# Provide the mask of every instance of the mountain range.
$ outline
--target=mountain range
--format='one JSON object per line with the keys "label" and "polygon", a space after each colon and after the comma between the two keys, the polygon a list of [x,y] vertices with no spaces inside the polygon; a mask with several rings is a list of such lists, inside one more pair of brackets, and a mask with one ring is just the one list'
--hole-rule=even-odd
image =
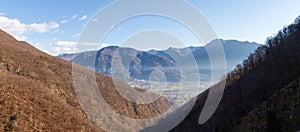
{"label": "mountain range", "polygon": [[[224,49],[227,71],[231,70],[240,62],[244,59],[260,45],[256,43],[242,42],[235,40],[223,40],[219,39],[211,42],[205,46],[180,48],[169,48],[165,50],[160,50],[140,51],[135,49],[115,46],[106,47],[96,51],[90,51],[72,54],[62,54],[57,57],[73,62],[74,62],[94,70],[101,74],[115,77],[127,81],[133,79],[157,81],[179,82],[182,79],[188,81],[196,81],[194,82],[203,81],[210,81],[211,73],[212,69],[210,60],[207,49],[209,47],[215,47],[220,43]],[[200,80],[194,80],[190,77],[195,75],[199,70]],[[153,71],[159,71],[163,74],[152,75]],[[160,76],[166,76],[161,80]]]}
{"label": "mountain range", "polygon": [[[152,126],[146,127],[142,124],[113,120],[121,115],[135,119],[149,119],[166,112],[173,103],[162,97],[158,98],[155,102],[148,104],[139,104],[129,101],[121,96],[122,93],[118,92],[116,85],[126,89],[133,89],[126,83],[116,79],[96,73],[92,70],[101,71],[112,64],[111,57],[111,53],[116,51],[110,49],[119,49],[119,47],[108,47],[96,52],[87,52],[76,55],[75,57],[86,57],[85,61],[89,62],[90,55],[97,57],[96,65],[89,67],[91,65],[82,65],[88,68],[63,60],[40,51],[26,42],[17,40],[0,29],[0,32],[0,112],[0,131],[103,131],[104,127],[108,131],[120,131],[124,129],[113,126],[122,124],[129,131],[138,130],[134,128],[142,128],[143,131],[154,130],[156,126],[165,123],[165,119],[172,118],[174,114],[166,115],[170,117],[163,118]],[[198,95],[195,99],[196,101],[188,115],[175,127],[170,130],[172,132],[219,131],[300,131],[300,112],[300,72],[299,68],[300,62],[300,17],[298,17],[294,23],[279,31],[277,35],[268,38],[265,45],[260,46],[230,72],[228,74],[225,80],[218,82],[213,86]],[[206,123],[199,124],[199,117],[208,98],[216,86],[224,81],[226,82],[225,89],[220,102],[216,110]],[[145,57],[149,57],[156,60],[151,62],[144,60],[147,65],[143,65],[143,68],[149,65],[160,66],[171,66],[176,65],[167,56],[163,55],[158,51],[148,51],[134,57],[133,68],[139,67],[139,61]],[[111,107],[111,110],[120,114],[116,116],[112,116],[98,109],[83,109],[90,107],[89,103],[94,103],[98,100],[87,100],[91,97],[99,97],[91,90],[91,85],[97,85],[96,90],[101,91],[104,101],[96,104],[102,107],[105,102]],[[81,99],[77,98],[79,92],[75,89],[72,74],[79,74],[79,84],[83,83],[90,84],[80,90],[86,90],[85,93],[81,93]],[[95,76],[95,80],[86,76],[82,73],[77,72],[71,69],[81,69]],[[186,105],[182,105],[177,112],[184,110]],[[82,99],[87,101],[86,104],[80,105]],[[116,63],[120,63],[124,64],[120,57]],[[107,64],[106,66],[100,67],[96,67],[101,64]],[[96,116],[90,116],[88,115],[96,112]],[[148,92],[144,90],[136,89],[140,92]],[[138,69],[136,74],[142,71],[147,71]],[[104,116],[96,121],[98,116]],[[184,54],[184,50],[178,53]],[[161,59],[167,63],[160,62]],[[103,126],[100,129],[97,125]],[[92,60],[94,65],[96,60]],[[134,52],[128,52],[129,55]],[[71,61],[76,62],[73,58]]]}

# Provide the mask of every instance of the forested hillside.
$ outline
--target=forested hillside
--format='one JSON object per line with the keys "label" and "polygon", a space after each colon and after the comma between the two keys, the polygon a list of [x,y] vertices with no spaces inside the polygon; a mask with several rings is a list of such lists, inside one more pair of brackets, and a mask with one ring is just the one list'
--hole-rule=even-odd
{"label": "forested hillside", "polygon": [[[175,128],[171,131],[228,131],[241,124],[242,118],[248,115],[250,111],[261,106],[263,102],[267,100],[276,93],[293,81],[298,79],[300,76],[299,64],[300,66],[300,17],[298,17],[293,24],[283,28],[277,35],[270,37],[266,40],[266,44],[261,46],[240,65],[237,66],[227,77],[227,84],[221,101],[216,111],[210,119],[205,124],[201,125],[198,124],[198,119],[206,98],[208,94],[209,90],[199,95],[196,103],[193,109],[183,122],[182,122]],[[285,124],[285,127],[294,127],[293,124]],[[298,113],[291,113],[294,117],[299,117]],[[295,102],[299,102],[299,98],[293,98]],[[260,130],[270,129],[268,124],[265,129],[261,128]],[[299,121],[299,118],[295,118],[295,122]],[[299,90],[294,90],[294,92],[299,92]],[[277,105],[282,105],[282,103],[278,103]]]}

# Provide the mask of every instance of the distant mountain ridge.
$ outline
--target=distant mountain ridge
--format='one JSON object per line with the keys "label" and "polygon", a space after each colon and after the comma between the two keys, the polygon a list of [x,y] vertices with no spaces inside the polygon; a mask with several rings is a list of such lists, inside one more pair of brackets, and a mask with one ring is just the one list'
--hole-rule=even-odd
{"label": "distant mountain ridge", "polygon": [[[242,42],[235,40],[219,40],[215,40],[211,42],[205,46],[197,47],[175,48],[169,48],[165,50],[159,50],[141,51],[131,48],[125,48],[116,46],[112,46],[103,48],[98,51],[89,51],[80,53],[70,54],[62,54],[56,57],[72,62],[75,62],[83,66],[87,67],[96,71],[102,74],[111,76],[113,74],[118,78],[125,80],[135,79],[146,80],[150,80],[151,73],[156,70],[162,71],[166,81],[173,82],[177,82],[183,79],[191,81],[200,81],[198,80],[190,80],[186,78],[191,74],[195,74],[195,72],[188,73],[180,73],[185,70],[179,70],[182,69],[186,69],[187,72],[193,63],[199,68],[199,74],[208,76],[206,78],[202,78],[202,81],[209,81],[211,72],[211,65],[208,54],[205,48],[208,46],[216,46],[220,41],[223,46],[226,58],[227,68],[228,72],[230,70],[237,64],[243,60],[260,45],[253,42]],[[95,63],[95,66],[90,65]],[[116,73],[111,73],[113,72],[118,72]]]}

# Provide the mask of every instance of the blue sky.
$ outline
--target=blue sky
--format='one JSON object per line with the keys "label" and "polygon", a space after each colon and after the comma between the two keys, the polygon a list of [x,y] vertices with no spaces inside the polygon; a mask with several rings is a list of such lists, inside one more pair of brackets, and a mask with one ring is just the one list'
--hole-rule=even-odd
{"label": "blue sky", "polygon": [[[114,1],[108,0],[90,0],[86,1],[78,0],[47,1],[35,0],[0,0],[0,28],[5,31],[8,32],[18,39],[28,41],[36,47],[50,54],[55,55],[62,53],[69,53],[78,51],[75,46],[79,36],[85,25],[89,21],[98,21],[91,18],[98,11]],[[247,0],[239,1],[235,0],[217,1],[213,0],[209,1],[201,0],[186,0],[204,14],[214,28],[219,38],[226,39],[235,39],[243,41],[248,41],[262,43],[269,36],[273,35],[284,26],[292,23],[295,18],[300,14],[300,0],[291,0],[287,1],[277,0]],[[168,32],[177,37],[187,46],[193,45],[197,46],[201,45],[189,30],[178,23],[164,17],[152,16],[142,16],[127,20],[115,27],[107,36],[103,42],[106,45],[117,45],[123,42],[135,33],[149,29],[154,29]],[[141,49],[158,48],[149,46],[138,48]],[[112,18],[114,13],[118,13],[118,9],[112,13]],[[134,45],[130,47],[136,47]]]}

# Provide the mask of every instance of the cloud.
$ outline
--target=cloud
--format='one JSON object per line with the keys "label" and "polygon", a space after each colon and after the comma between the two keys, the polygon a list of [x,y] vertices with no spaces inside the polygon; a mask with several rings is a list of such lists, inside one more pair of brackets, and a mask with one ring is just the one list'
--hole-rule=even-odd
{"label": "cloud", "polygon": [[101,47],[99,43],[95,43],[85,42],[80,43],[71,41],[58,41],[57,43],[52,45],[53,47],[50,53],[50,54],[55,55],[61,54],[64,53],[75,53],[87,51],[97,50],[97,49],[109,46],[116,45],[114,44],[103,43],[102,42]]}
{"label": "cloud", "polygon": [[59,46],[66,46],[70,47],[78,45],[77,44],[77,42],[65,41],[58,41],[56,45]]}
{"label": "cloud", "polygon": [[81,34],[82,33],[76,33],[71,37],[78,38],[79,38]]}
{"label": "cloud", "polygon": [[52,50],[51,54],[53,55],[57,55],[63,53],[74,53],[78,52],[78,49],[77,48],[63,47],[54,47]]}
{"label": "cloud", "polygon": [[68,20],[63,20],[59,23],[64,24],[68,22]]}
{"label": "cloud", "polygon": [[81,43],[69,41],[58,41],[56,45],[59,46],[65,46],[69,47],[80,46],[96,46],[101,45],[97,43],[93,43],[85,42]]}
{"label": "cloud", "polygon": [[23,23],[19,20],[15,18],[14,19],[8,18],[4,16],[0,16],[0,28],[5,31],[14,36],[16,39],[21,40],[25,40],[29,37],[25,36],[29,34],[40,33],[44,33],[52,31],[58,30],[59,26],[59,24],[55,22],[51,22],[45,23],[47,22],[41,23],[33,23],[29,24]]}
{"label": "cloud", "polygon": [[59,29],[56,29],[52,31],[55,33],[64,33],[64,31]]}
{"label": "cloud", "polygon": [[0,16],[4,16],[5,14],[6,13],[0,12]]}
{"label": "cloud", "polygon": [[94,19],[91,21],[95,22],[98,22],[98,19]]}
{"label": "cloud", "polygon": [[74,15],[70,18],[72,19],[76,19],[77,17],[77,15]]}
{"label": "cloud", "polygon": [[78,19],[81,21],[86,20],[87,19],[87,15],[84,15],[80,18]]}
{"label": "cloud", "polygon": [[59,25],[59,24],[55,22],[51,22],[47,23],[43,22],[45,23],[33,23],[28,25],[24,25],[27,27],[27,31],[31,33],[36,33],[34,32],[41,33],[45,33],[50,31],[54,29],[58,29]]}

